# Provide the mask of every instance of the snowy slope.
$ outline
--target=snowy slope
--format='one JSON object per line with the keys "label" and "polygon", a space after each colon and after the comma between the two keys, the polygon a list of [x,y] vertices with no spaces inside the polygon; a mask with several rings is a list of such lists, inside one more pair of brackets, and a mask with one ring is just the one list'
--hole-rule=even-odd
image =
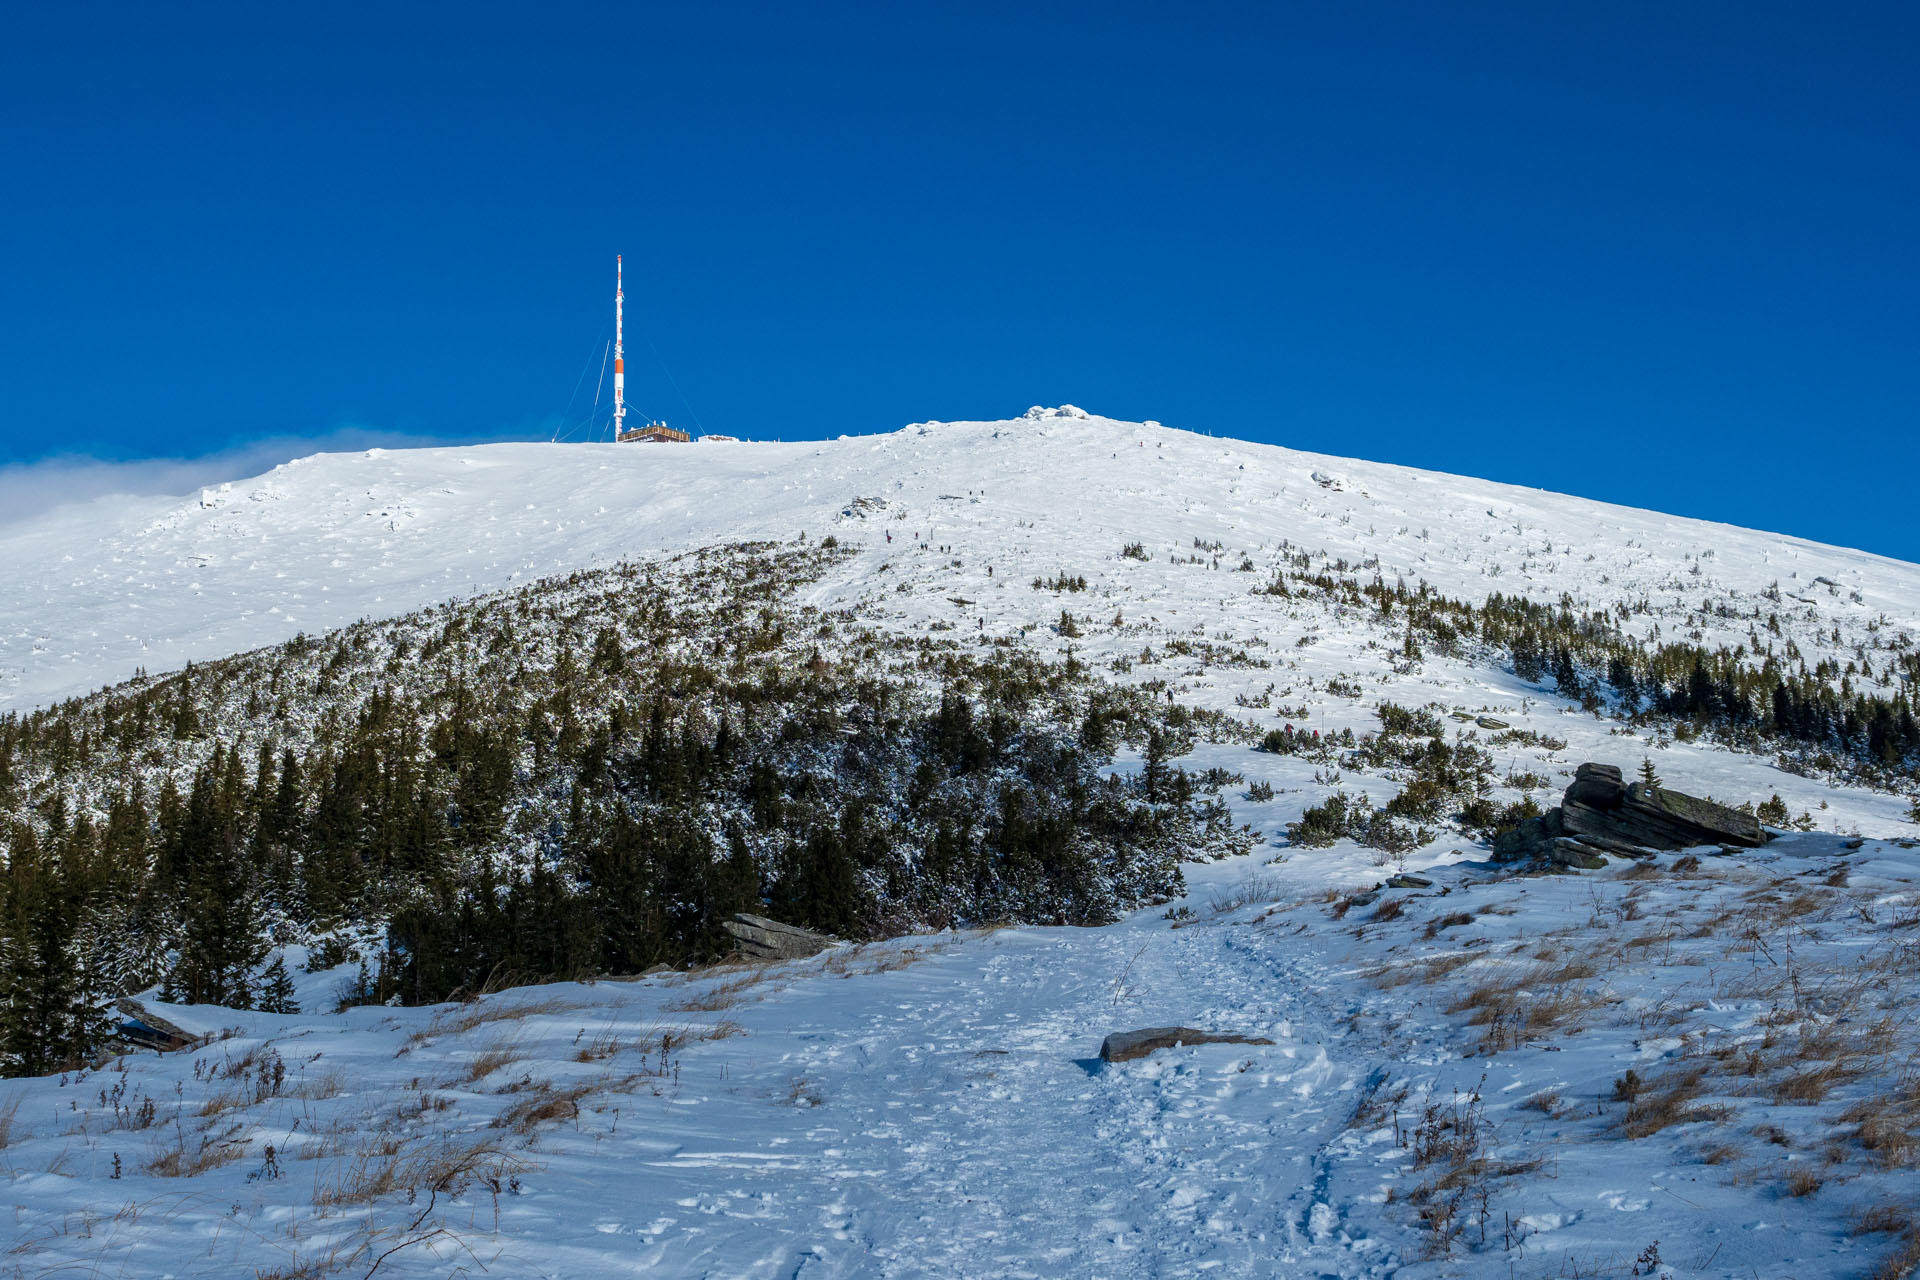
{"label": "snowy slope", "polygon": [[[1920,632],[1920,568],[1860,553],[1483,482],[1057,412],[820,443],[639,448],[523,445],[313,457],[188,501],[108,504],[50,514],[0,537],[14,590],[0,600],[0,708],[27,708],[113,680],[600,562],[747,538],[835,537],[854,550],[808,596],[899,632],[1010,640],[1268,727],[1373,728],[1381,700],[1496,717],[1522,734],[1488,744],[1517,794],[1550,801],[1580,760],[1655,764],[1670,784],[1733,801],[1778,795],[1815,828],[1757,853],[1545,879],[1503,879],[1453,832],[1397,859],[1370,849],[1285,850],[1281,830],[1336,785],[1384,804],[1398,781],[1222,743],[1183,763],[1245,774],[1221,796],[1271,842],[1251,857],[1189,868],[1189,898],[1102,929],[1019,929],[911,938],[763,970],[521,989],[465,1006],[324,1013],[331,975],[302,979],[303,1016],[174,1009],[194,1029],[238,1029],[191,1054],[130,1058],[85,1078],[0,1083],[0,1169],[13,1210],[0,1227],[20,1275],[675,1276],[1860,1276],[1902,1244],[1920,1133],[1913,961],[1920,874],[1905,797],[1847,789],[1718,746],[1594,717],[1472,656],[1394,663],[1395,631],[1326,601],[1253,593],[1292,556],[1478,600],[1495,591],[1602,606],[1650,602],[1622,625],[1849,659]],[[1274,1044],[1186,1048],[1116,1067],[1094,1061],[1106,1032],[1173,1023],[1263,1036]],[[1424,871],[1433,884],[1353,899],[1396,871]],[[1033,588],[1057,574],[1086,576],[1084,592]]]}
{"label": "snowy slope", "polygon": [[[1337,855],[1261,869],[1249,858],[1196,869],[1185,919],[1150,910],[1108,929],[1027,928],[899,940],[766,968],[520,989],[461,1007],[356,1010],[331,1018],[174,1009],[217,1038],[191,1054],[131,1057],[93,1074],[0,1084],[11,1262],[21,1275],[253,1276],[442,1276],[617,1277],[1485,1276],[1853,1277],[1889,1253],[1886,1237],[1849,1228],[1869,1210],[1912,1212],[1911,1169],[1849,1136],[1874,1116],[1913,1126],[1920,1100],[1875,1025],[1910,990],[1853,979],[1897,972],[1915,914],[1920,855],[1814,835],[1700,869],[1501,882],[1470,863],[1434,871],[1434,886],[1347,905],[1325,890],[1374,880],[1372,869]],[[1101,1065],[1096,1051],[1108,1031],[1171,1024],[1260,1036],[1274,1043],[1180,1048],[1127,1064]],[[1456,1010],[1483,986],[1564,1010],[1497,1046]],[[1700,919],[1779,918],[1788,902],[1797,927],[1756,943],[1699,932]],[[1420,1211],[1464,1169],[1448,1244]],[[1697,1073],[1679,1116],[1648,1133],[1661,1097]],[[1814,1098],[1779,1091],[1811,1067],[1826,1081]],[[1637,1112],[1614,1087],[1631,1070],[1648,1083]]]}
{"label": "snowy slope", "polygon": [[[1677,616],[1722,603],[1747,613],[1776,581],[1784,598],[1766,606],[1840,626],[1848,642],[1883,612],[1900,628],[1920,629],[1920,568],[1873,555],[1533,490],[1091,417],[1063,408],[1000,423],[925,423],[886,435],[797,444],[749,443],[662,447],[526,444],[312,456],[183,501],[113,500],[54,512],[0,532],[10,589],[0,598],[0,709],[31,707],[110,683],[314,632],[584,566],[737,539],[849,533],[886,554],[853,567],[828,596],[867,597],[894,587],[872,575],[917,540],[951,548],[968,563],[941,577],[955,587],[981,587],[986,563],[1016,580],[1060,570],[1090,574],[1135,540],[1154,551],[1163,571],[1127,580],[1165,619],[1214,623],[1228,586],[1166,569],[1165,555],[1215,540],[1266,567],[1282,544],[1476,601],[1495,591],[1555,602],[1563,592],[1597,604],[1645,599]],[[1705,618],[1705,634],[1745,640],[1748,623]],[[858,498],[886,500],[857,519],[842,515]]]}

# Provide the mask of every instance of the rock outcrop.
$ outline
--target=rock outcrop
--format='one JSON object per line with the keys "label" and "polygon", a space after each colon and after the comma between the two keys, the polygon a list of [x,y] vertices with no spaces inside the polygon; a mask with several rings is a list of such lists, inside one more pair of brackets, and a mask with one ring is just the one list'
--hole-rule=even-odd
{"label": "rock outcrop", "polygon": [[1185,1045],[1220,1043],[1270,1045],[1274,1043],[1271,1039],[1230,1033],[1212,1033],[1185,1027],[1159,1027],[1109,1034],[1102,1043],[1100,1057],[1103,1062],[1124,1062],[1144,1057],[1158,1050]]}
{"label": "rock outcrop", "polygon": [[722,926],[735,940],[739,954],[750,960],[774,961],[801,958],[815,954],[833,945],[837,940],[829,936],[764,917],[739,912]]}
{"label": "rock outcrop", "polygon": [[1638,782],[1627,785],[1618,766],[1587,763],[1579,766],[1558,807],[1497,837],[1493,847],[1495,861],[1508,862],[1536,858],[1567,866],[1592,867],[1604,865],[1603,853],[1642,858],[1655,851],[1669,851],[1709,844],[1750,848],[1764,844],[1768,838],[1753,814],[1673,790]]}
{"label": "rock outcrop", "polygon": [[1669,789],[1638,782],[1626,785],[1617,766],[1582,764],[1561,805],[1563,826],[1571,833],[1667,851],[1707,844],[1723,844],[1749,848],[1762,846],[1767,840],[1755,815]]}
{"label": "rock outcrop", "polygon": [[122,1040],[138,1048],[165,1052],[185,1048],[200,1042],[200,1038],[161,1016],[133,997],[122,997],[115,1002],[115,1007],[125,1020],[117,1027],[117,1033]]}

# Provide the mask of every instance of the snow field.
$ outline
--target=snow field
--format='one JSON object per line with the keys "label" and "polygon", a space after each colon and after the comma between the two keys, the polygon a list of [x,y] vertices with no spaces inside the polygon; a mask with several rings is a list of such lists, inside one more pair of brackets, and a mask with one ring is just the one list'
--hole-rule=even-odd
{"label": "snow field", "polygon": [[[1053,620],[1016,595],[1035,575],[1077,572],[1176,631],[1236,625],[1254,587],[1292,550],[1323,564],[1478,601],[1494,591],[1608,607],[1649,603],[1625,625],[1729,643],[1794,640],[1811,661],[1874,643],[1909,643],[1920,628],[1920,569],[1879,556],[1516,487],[1092,417],[1067,407],[999,423],[922,423],[891,434],[803,444],[745,443],[727,447],[511,445],[316,455],[185,499],[104,499],[0,529],[11,589],[0,602],[0,709],[30,707],[126,679],[140,666],[155,674],[289,638],[594,565],[742,539],[850,538],[874,553],[822,586],[822,607],[887,600],[906,626],[1017,627]],[[1093,603],[1083,594],[1055,602],[1052,614]],[[1193,544],[1221,543],[1219,571]],[[1784,625],[1777,640],[1763,626],[1770,612]],[[1147,562],[1117,555],[1139,541]],[[1244,555],[1256,570],[1232,574]]]}
{"label": "snow field", "polygon": [[[1195,868],[1189,898],[1104,929],[1024,928],[901,939],[774,966],[513,990],[466,1005],[286,1017],[200,1008],[179,1013],[228,1030],[193,1053],[129,1057],[84,1077],[8,1082],[12,1260],[21,1275],[362,1274],[383,1251],[382,1275],[442,1276],[480,1260],[495,1274],[784,1276],[1309,1275],[1623,1275],[1651,1244],[1677,1277],[1865,1275],[1890,1245],[1850,1226],[1875,1209],[1910,1213],[1920,1118],[1909,1004],[1918,861],[1912,848],[1815,834],[1785,838],[1759,854],[1514,881],[1469,861],[1426,868],[1433,886],[1349,901],[1378,877],[1305,856],[1267,865],[1261,855]],[[1102,1067],[1096,1049],[1108,1031],[1177,1023],[1270,1037],[1276,1044],[1203,1046]],[[1477,1096],[1477,1144],[1421,1163],[1415,1132]],[[1463,1191],[1443,1233],[1422,1219],[1423,1192],[1449,1174]],[[192,1176],[157,1176],[169,1157],[204,1166]],[[1631,1070],[1644,1082],[1632,1101],[1615,1084]]]}
{"label": "snow field", "polygon": [[[1024,928],[902,939],[778,967],[511,990],[468,1006],[275,1016],[194,1008],[169,1015],[218,1037],[190,1054],[130,1057],[85,1077],[0,1083],[7,1265],[23,1276],[444,1276],[1165,1276],[1860,1276],[1898,1250],[1913,1204],[1915,856],[1905,797],[1842,787],[1756,758],[1595,717],[1470,656],[1396,663],[1398,633],[1336,604],[1252,594],[1289,556],[1477,600],[1494,590],[1603,607],[1652,603],[1625,625],[1739,643],[1769,611],[1810,661],[1907,641],[1920,622],[1920,570],[1867,555],[1485,483],[1053,412],[1005,423],[920,425],[889,436],[717,449],[510,446],[310,458],[186,503],[101,504],[0,533],[16,589],[0,602],[0,707],[21,709],[131,675],[597,563],[751,537],[833,537],[858,551],[806,590],[804,601],[898,633],[1021,645],[1267,728],[1373,731],[1380,701],[1451,711],[1516,782],[1495,795],[1552,802],[1580,761],[1654,765],[1671,786],[1735,803],[1778,795],[1818,828],[1751,854],[1563,877],[1504,879],[1454,832],[1398,859],[1351,844],[1290,851],[1281,831],[1336,786],[1384,805],[1403,779],[1211,743],[1180,764],[1243,774],[1221,797],[1269,840],[1251,857],[1188,867],[1189,896],[1103,929]],[[1170,1022],[1268,1036],[1276,1044],[1191,1047],[1108,1068],[1094,1060],[1105,1033]],[[1403,870],[1434,881],[1358,904],[1349,896]],[[339,972],[302,978],[301,1008],[323,1011]],[[1087,578],[1085,592],[1033,588],[1058,574]]]}

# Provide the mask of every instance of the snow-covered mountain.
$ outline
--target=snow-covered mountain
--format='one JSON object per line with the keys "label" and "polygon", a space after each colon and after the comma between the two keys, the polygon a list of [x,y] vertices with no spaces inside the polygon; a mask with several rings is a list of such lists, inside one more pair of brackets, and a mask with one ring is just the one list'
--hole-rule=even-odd
{"label": "snow-covered mountain", "polygon": [[[1920,872],[1906,796],[1567,700],[1482,647],[1408,657],[1397,622],[1330,593],[1261,591],[1276,575],[1417,584],[1476,605],[1495,593],[1604,613],[1630,633],[1821,664],[1858,689],[1895,691],[1920,628],[1920,567],[1846,550],[1532,490],[1108,420],[1065,407],[995,423],[934,423],[824,443],[649,447],[513,445],[313,457],[188,500],[109,503],[57,512],[0,534],[13,591],[0,600],[0,710],[21,711],[129,677],[577,569],[746,539],[840,545],[807,601],[865,628],[1034,651],[1266,729],[1377,730],[1382,703],[1428,708],[1495,755],[1503,799],[1554,800],[1580,760],[1653,766],[1671,786],[1734,803],[1777,797],[1803,828],[1745,855],[1703,849],[1572,876],[1509,876],[1452,827],[1412,850],[1289,847],[1284,828],[1337,788],[1385,804],[1407,779],[1352,755],[1277,754],[1211,741],[1182,764],[1230,778],[1220,796],[1268,841],[1250,855],[1189,868],[1187,895],[1104,928],[1001,928],[903,938],[778,965],[513,990],[463,1006],[324,1012],[341,971],[301,976],[301,1015],[174,1008],[202,1047],[56,1079],[0,1082],[0,1137],[21,1274],[515,1276],[1857,1276],[1920,1257],[1914,955]],[[1107,1032],[1172,1024],[1258,1037],[1103,1066],[1094,1055]]]}
{"label": "snow-covered mountain", "polygon": [[[1088,574],[1145,603],[1169,626],[1232,625],[1241,582],[1210,579],[1165,561],[1218,541],[1231,568],[1247,555],[1264,571],[1283,547],[1473,601],[1497,592],[1556,602],[1564,594],[1599,607],[1644,599],[1659,612],[1641,617],[1723,640],[1747,640],[1753,607],[1803,618],[1802,649],[1825,631],[1824,652],[1849,653],[1873,620],[1920,630],[1920,567],[1874,555],[1536,490],[1103,419],[1066,406],[996,423],[920,423],[890,434],[814,443],[747,442],[658,448],[531,444],[317,455],[185,499],[104,499],[0,530],[10,589],[0,599],[0,710],[30,707],[128,678],[140,666],[152,672],[586,566],[733,540],[836,534],[857,538],[872,552],[831,583],[823,602],[892,592],[878,568],[915,569],[971,593],[994,565],[1002,587],[1060,569]],[[1030,619],[1014,600],[983,603],[989,617]],[[1156,567],[1116,561],[1122,546],[1139,541]]]}

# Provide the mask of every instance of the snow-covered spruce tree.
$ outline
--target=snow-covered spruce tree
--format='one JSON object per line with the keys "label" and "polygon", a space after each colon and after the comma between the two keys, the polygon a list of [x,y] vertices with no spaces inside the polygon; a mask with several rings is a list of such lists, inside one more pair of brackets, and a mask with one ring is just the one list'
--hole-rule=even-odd
{"label": "snow-covered spruce tree", "polygon": [[275,955],[260,976],[257,1007],[266,1012],[280,1014],[298,1014],[300,1010],[295,998],[295,989],[282,956]]}
{"label": "snow-covered spruce tree", "polygon": [[0,1070],[13,1075],[43,1074],[81,1064],[97,1052],[107,1030],[88,971],[76,949],[75,927],[83,888],[72,864],[63,867],[25,824],[15,824],[7,840],[7,866],[0,903]]}

